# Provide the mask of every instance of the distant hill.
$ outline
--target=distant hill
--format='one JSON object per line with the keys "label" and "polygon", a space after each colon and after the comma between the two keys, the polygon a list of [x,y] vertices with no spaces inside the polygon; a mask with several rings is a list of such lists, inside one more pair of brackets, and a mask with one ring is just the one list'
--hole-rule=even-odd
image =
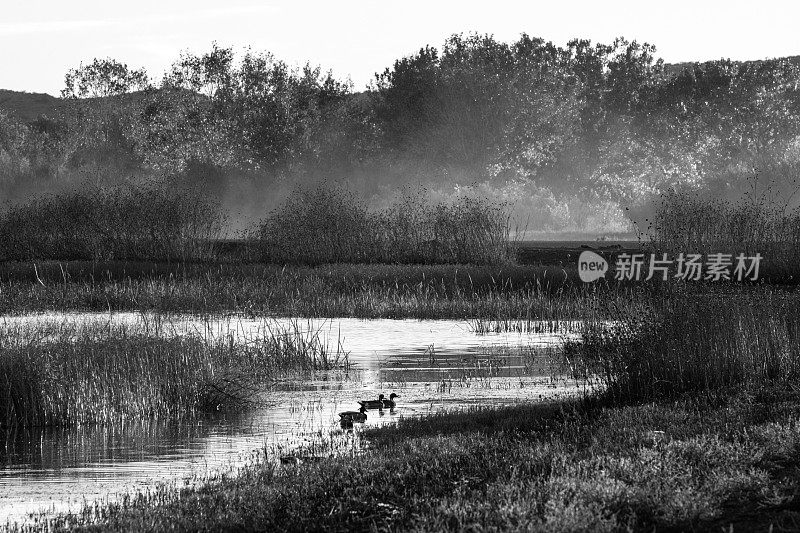
{"label": "distant hill", "polygon": [[[57,116],[68,104],[65,100],[43,93],[32,93],[0,89],[0,110],[5,110],[23,122],[31,122],[43,115],[51,117]],[[666,74],[673,75],[681,73],[685,68],[705,62],[683,62],[665,65]],[[786,59],[796,65],[800,66],[800,55],[774,59]],[[758,64],[764,60],[752,60],[750,61],[733,61],[734,64]],[[353,95],[353,98],[362,99],[362,95],[358,93]]]}
{"label": "distant hill", "polygon": [[0,109],[7,111],[21,121],[26,122],[30,122],[36,120],[40,115],[53,116],[58,114],[59,110],[63,108],[64,104],[63,100],[44,93],[32,93],[0,89]]}
{"label": "distant hill", "polygon": [[[0,89],[0,111],[4,111],[24,122],[29,123],[34,121],[43,115],[52,118],[58,117],[61,113],[74,105],[74,101],[55,97],[45,93],[32,93]],[[124,103],[135,102],[147,95],[147,91],[138,91],[118,96],[104,97],[120,104]]]}

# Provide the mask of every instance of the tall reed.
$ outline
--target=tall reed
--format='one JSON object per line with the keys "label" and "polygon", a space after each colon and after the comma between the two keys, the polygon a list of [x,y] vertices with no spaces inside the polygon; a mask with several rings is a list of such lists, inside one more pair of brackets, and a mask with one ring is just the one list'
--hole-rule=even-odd
{"label": "tall reed", "polygon": [[796,294],[779,291],[736,291],[688,295],[681,298],[655,298],[650,314],[621,310],[613,324],[588,323],[580,341],[567,343],[565,353],[571,364],[601,379],[612,399],[626,400],[669,398],[677,394],[715,391],[737,386],[744,387],[793,382],[800,376],[800,301]]}
{"label": "tall reed", "polygon": [[764,259],[763,273],[784,277],[800,275],[800,212],[787,209],[785,205],[763,199],[746,198],[737,202],[707,197],[701,194],[671,191],[663,195],[651,228],[651,235],[654,246],[664,252],[681,253],[728,253],[733,254],[744,253],[751,256],[759,252]]}
{"label": "tall reed", "polygon": [[385,209],[371,210],[352,192],[342,188],[321,186],[315,189],[299,189],[265,219],[257,232],[265,260],[281,263],[321,264],[326,263],[454,263],[499,264],[509,262],[513,257],[508,216],[503,206],[494,204],[484,199],[463,196],[450,203],[430,204],[419,195],[406,195]]}
{"label": "tall reed", "polygon": [[267,323],[260,335],[242,339],[230,333],[215,335],[177,330],[161,320],[134,325],[116,324],[72,324],[58,323],[6,326],[0,337],[0,427],[109,424],[131,419],[170,418],[194,415],[205,411],[250,404],[260,385],[274,378],[337,368],[348,369],[348,361],[340,346],[329,349],[315,331],[302,328],[297,324],[283,329]]}
{"label": "tall reed", "polygon": [[27,203],[8,207],[0,213],[0,260],[69,259],[97,260],[138,259],[181,261],[207,259],[212,255],[210,239],[218,237],[221,229],[221,214],[219,206],[213,201],[194,194],[172,190],[165,185],[143,184],[106,188],[88,187],[80,191],[36,198]]}

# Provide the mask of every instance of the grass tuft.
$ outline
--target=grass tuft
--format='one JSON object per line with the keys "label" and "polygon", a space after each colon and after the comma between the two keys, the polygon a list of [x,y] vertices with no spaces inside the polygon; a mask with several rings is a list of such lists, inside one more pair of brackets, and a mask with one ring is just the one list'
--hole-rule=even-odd
{"label": "grass tuft", "polygon": [[265,323],[263,333],[248,339],[239,339],[230,334],[212,336],[189,332],[177,333],[162,321],[142,325],[106,324],[73,325],[54,323],[43,325],[6,326],[0,337],[0,427],[64,426],[90,424],[112,424],[133,419],[179,418],[215,410],[248,405],[262,384],[278,378],[329,370],[349,370],[348,356],[337,347],[332,351],[322,343],[318,332],[303,329],[298,323],[283,329]]}

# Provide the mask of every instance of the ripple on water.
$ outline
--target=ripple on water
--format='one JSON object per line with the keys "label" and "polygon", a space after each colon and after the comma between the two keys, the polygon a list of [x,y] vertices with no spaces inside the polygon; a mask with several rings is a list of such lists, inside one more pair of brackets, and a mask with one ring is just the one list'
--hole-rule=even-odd
{"label": "ripple on water", "polygon": [[[264,450],[287,450],[316,441],[319,434],[334,431],[349,439],[339,428],[338,412],[357,409],[356,400],[376,398],[379,392],[400,394],[397,408],[380,412],[369,411],[366,428],[392,423],[402,417],[417,416],[472,406],[506,405],[524,401],[548,399],[576,392],[574,384],[548,377],[547,352],[563,343],[564,334],[498,333],[478,336],[470,332],[467,322],[450,320],[365,320],[356,319],[302,320],[294,322],[319,333],[330,346],[341,342],[356,370],[350,373],[321,374],[309,380],[288,380],[270,384],[259,393],[256,407],[246,412],[217,414],[200,420],[176,422],[139,422],[112,427],[33,430],[5,435],[5,445],[0,451],[0,520],[20,520],[28,513],[44,509],[57,510],[78,509],[86,501],[114,498],[116,494],[152,487],[159,483],[193,477],[203,478],[216,472],[233,470],[259,457]],[[258,320],[231,318],[208,319],[189,316],[169,317],[172,334],[224,335],[230,332],[245,339],[264,333],[266,328],[292,324],[292,319]],[[61,313],[3,318],[0,326],[54,322],[108,322],[139,324],[156,318],[142,313]]]}

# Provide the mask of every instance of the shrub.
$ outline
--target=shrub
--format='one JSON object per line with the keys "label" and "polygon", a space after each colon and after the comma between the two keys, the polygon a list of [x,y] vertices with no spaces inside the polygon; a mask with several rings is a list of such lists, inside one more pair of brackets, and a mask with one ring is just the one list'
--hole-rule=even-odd
{"label": "shrub", "polygon": [[431,205],[420,195],[405,195],[387,207],[379,210],[371,210],[353,193],[344,189],[323,186],[312,190],[299,189],[293,192],[284,204],[270,214],[258,229],[263,258],[272,262],[315,264],[344,262],[349,263],[472,263],[487,264],[508,262],[511,257],[508,218],[502,205],[494,204],[484,199],[461,196],[451,202]]}
{"label": "shrub", "polygon": [[148,260],[195,260],[208,258],[211,251],[209,240],[218,236],[221,226],[221,216],[218,204],[197,195],[173,191],[162,185],[150,185],[91,188],[85,190],[34,199],[24,204],[8,207],[0,216],[0,259],[11,260],[56,259],[110,260],[115,259]]}

